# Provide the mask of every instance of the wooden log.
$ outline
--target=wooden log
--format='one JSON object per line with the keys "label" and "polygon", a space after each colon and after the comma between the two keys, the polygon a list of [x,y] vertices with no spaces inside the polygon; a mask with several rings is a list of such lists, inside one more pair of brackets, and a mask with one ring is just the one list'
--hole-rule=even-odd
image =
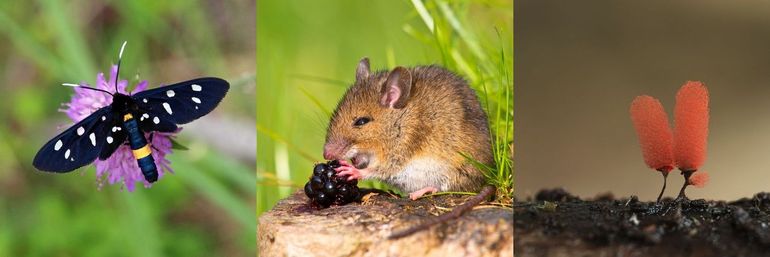
{"label": "wooden log", "polygon": [[449,211],[452,207],[464,202],[469,196],[446,195],[426,198],[416,201],[399,198],[383,192],[367,194],[362,202],[318,210],[308,204],[308,200],[302,191],[297,191],[289,197],[280,201],[271,211],[265,213],[259,218],[258,233],[258,244],[260,256],[502,256],[513,256],[513,213],[512,209],[488,205],[479,206],[457,219],[397,240],[385,239],[390,233],[413,226],[423,221],[428,217]]}

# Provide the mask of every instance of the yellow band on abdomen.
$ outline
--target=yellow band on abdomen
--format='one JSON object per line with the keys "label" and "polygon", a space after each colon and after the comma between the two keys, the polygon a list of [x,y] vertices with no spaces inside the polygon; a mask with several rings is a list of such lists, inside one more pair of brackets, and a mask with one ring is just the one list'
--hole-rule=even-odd
{"label": "yellow band on abdomen", "polygon": [[128,120],[133,118],[133,116],[129,113],[128,113],[124,115],[124,121],[128,121]]}
{"label": "yellow band on abdomen", "polygon": [[132,150],[134,156],[137,160],[148,156],[152,153],[151,152],[150,146],[151,145],[147,144],[140,149]]}

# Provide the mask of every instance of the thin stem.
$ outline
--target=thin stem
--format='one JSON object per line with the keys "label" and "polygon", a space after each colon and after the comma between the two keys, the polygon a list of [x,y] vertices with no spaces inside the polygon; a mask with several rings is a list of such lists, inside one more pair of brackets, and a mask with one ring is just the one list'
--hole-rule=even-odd
{"label": "thin stem", "polygon": [[657,199],[656,203],[659,203],[661,199],[666,188],[667,180],[667,176],[669,172],[663,171],[662,170],[660,171],[663,176],[663,182],[664,180],[663,186],[659,195]]}
{"label": "thin stem", "polygon": [[689,184],[689,180],[690,176],[697,170],[681,170],[681,173],[684,177],[684,183],[677,198],[678,199],[687,199],[686,195],[685,194],[685,190],[688,185],[691,185]]}

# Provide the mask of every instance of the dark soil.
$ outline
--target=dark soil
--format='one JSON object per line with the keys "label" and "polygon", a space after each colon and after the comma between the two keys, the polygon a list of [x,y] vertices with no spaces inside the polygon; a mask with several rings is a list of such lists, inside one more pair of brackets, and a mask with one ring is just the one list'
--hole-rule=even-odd
{"label": "dark soil", "polygon": [[770,256],[770,193],[759,193],[751,198],[744,198],[733,202],[698,200],[675,200],[670,198],[664,199],[660,203],[640,201],[635,197],[616,199],[610,195],[600,196],[593,200],[582,200],[561,189],[539,191],[534,200],[515,203],[515,242],[516,256],[548,256],[551,248],[570,248],[577,239],[582,250],[573,252],[572,256],[578,256],[578,253],[590,255],[591,250],[607,254],[609,249],[620,256],[643,256],[653,254],[657,256]]}

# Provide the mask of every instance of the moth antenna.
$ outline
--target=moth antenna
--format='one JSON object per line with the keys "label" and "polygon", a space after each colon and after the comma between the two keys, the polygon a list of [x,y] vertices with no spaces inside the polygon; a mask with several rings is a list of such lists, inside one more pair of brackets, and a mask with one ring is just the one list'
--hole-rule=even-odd
{"label": "moth antenna", "polygon": [[117,84],[119,79],[119,73],[122,56],[124,49],[127,43],[127,41],[124,41],[121,47],[119,54],[119,59],[118,59],[116,75],[115,82],[115,92],[118,93],[118,88]]}
{"label": "moth antenna", "polygon": [[114,95],[113,94],[105,90],[100,89],[91,87],[84,86],[76,84],[70,83],[64,83],[61,85],[71,87],[83,88],[98,91],[106,93],[110,95]]}
{"label": "moth antenna", "polygon": [[122,57],[122,55],[125,47],[127,43],[127,41],[124,41],[121,47],[121,49],[119,53],[119,61]]}

